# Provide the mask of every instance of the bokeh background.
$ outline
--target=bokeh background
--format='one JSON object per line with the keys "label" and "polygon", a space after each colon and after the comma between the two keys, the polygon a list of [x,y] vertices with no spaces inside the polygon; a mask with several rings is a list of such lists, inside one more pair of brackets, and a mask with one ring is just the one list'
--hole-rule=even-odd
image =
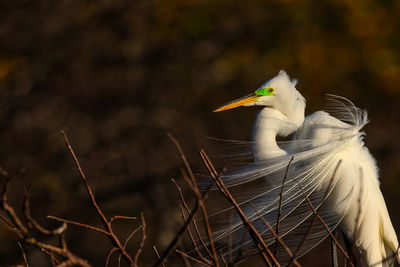
{"label": "bokeh background", "polygon": [[[113,1],[109,0],[83,1],[14,0],[0,2],[0,165],[11,172],[24,168],[26,173],[17,177],[12,184],[11,201],[20,206],[24,183],[31,182],[33,187],[32,212],[38,221],[49,227],[58,225],[45,217],[50,214],[101,226],[89,204],[89,200],[59,131],[64,129],[76,151],[100,204],[108,216],[119,215],[137,216],[144,211],[148,227],[148,239],[140,265],[149,266],[157,260],[151,248],[155,244],[161,252],[181,224],[176,190],[170,179],[176,177],[180,183],[180,159],[166,132],[173,133],[185,150],[194,169],[200,168],[201,162],[197,153],[201,148],[212,149],[208,136],[248,141],[256,108],[240,109],[218,114],[210,112],[220,105],[247,94],[282,69],[299,80],[297,88],[307,100],[307,113],[323,108],[325,93],[331,93],[347,97],[360,107],[368,109],[371,121],[366,128],[366,143],[377,160],[381,175],[381,185],[395,229],[400,233],[400,88],[400,2],[392,0],[281,1],[139,0]],[[71,251],[90,260],[94,266],[103,266],[110,246],[107,240],[98,234],[71,226],[66,235]],[[22,258],[15,237],[0,224],[0,266],[20,263]],[[313,256],[302,259],[306,266],[326,266],[328,251],[322,247]],[[27,251],[31,266],[47,266],[41,252],[33,248]],[[137,222],[121,222],[118,227],[122,234],[138,226]],[[181,264],[180,260],[171,258],[172,266]],[[132,251],[138,242],[132,241]]]}

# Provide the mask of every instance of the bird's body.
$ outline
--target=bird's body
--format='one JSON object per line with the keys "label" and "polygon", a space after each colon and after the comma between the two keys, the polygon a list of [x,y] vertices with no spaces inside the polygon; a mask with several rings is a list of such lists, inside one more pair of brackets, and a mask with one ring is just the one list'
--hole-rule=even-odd
{"label": "bird's body", "polygon": [[[303,247],[298,248],[315,217],[304,196],[308,197],[331,230],[339,227],[360,252],[360,256],[368,266],[388,266],[393,260],[383,261],[397,253],[398,243],[383,197],[379,188],[378,171],[375,160],[362,141],[364,135],[360,130],[367,122],[366,112],[360,110],[349,101],[340,97],[331,96],[332,109],[328,112],[318,111],[304,118],[305,100],[295,88],[296,82],[290,80],[286,73],[281,71],[276,77],[266,82],[255,93],[260,97],[249,103],[243,98],[239,102],[245,105],[257,105],[266,106],[257,115],[252,134],[252,153],[254,157],[254,163],[224,177],[227,184],[231,186],[241,185],[261,178],[268,180],[265,188],[254,191],[252,196],[242,198],[241,207],[269,245],[274,243],[275,239],[261,221],[266,220],[274,227],[280,204],[282,211],[279,233],[283,241],[300,256],[307,252],[329,235],[322,224],[315,224]],[[221,240],[229,235],[240,236],[244,230],[239,221],[231,227],[216,233],[216,240]],[[251,242],[239,237],[233,247],[233,251],[251,248]],[[283,147],[276,142],[276,136],[287,136],[295,132],[294,139]],[[282,186],[283,174],[291,157],[294,157],[290,169],[290,175]],[[280,261],[287,262],[289,256],[280,252]],[[222,110],[235,106],[237,102],[233,102],[222,108]],[[281,189],[283,198],[279,197]],[[400,260],[399,253],[396,258]]]}
{"label": "bird's body", "polygon": [[[359,138],[357,137],[348,139],[341,142],[346,142],[346,146],[335,151],[337,160],[342,162],[342,168],[341,179],[342,183],[337,183],[334,192],[343,192],[353,187],[353,192],[352,197],[347,199],[349,206],[346,213],[339,226],[349,240],[353,242],[356,247],[360,249],[363,257],[368,266],[381,266],[382,259],[391,258],[398,248],[398,242],[396,234],[390,220],[384,199],[379,188],[378,170],[375,160]],[[332,116],[325,112],[315,112],[307,117],[300,129],[296,133],[296,139],[303,139],[312,140],[312,146],[316,147],[324,145],[334,139],[338,137],[333,129],[347,129],[351,134],[351,130],[355,131],[354,136],[361,130],[356,127],[353,129],[350,125]],[[387,266],[394,261],[390,260],[382,263],[382,266]],[[339,204],[332,203],[333,208]]]}
{"label": "bird's body", "polygon": [[[349,205],[345,216],[343,217],[339,227],[361,252],[365,262],[369,266],[387,266],[394,261],[392,259],[381,264],[383,259],[390,258],[397,249],[398,245],[397,237],[390,220],[384,199],[379,188],[378,170],[375,160],[367,149],[357,136],[357,132],[353,132],[355,137],[341,142],[346,142],[346,146],[335,151],[336,160],[342,162],[341,183],[337,183],[333,193],[347,192],[348,188],[353,188],[353,192],[352,197],[348,198]],[[333,129],[347,129],[351,132],[352,126],[341,121],[325,112],[315,112],[307,117],[300,129],[296,133],[296,139],[303,139],[312,140],[312,146],[316,147],[324,145],[338,137]],[[340,203],[332,203],[332,208],[335,209]],[[360,131],[356,128],[352,131]]]}

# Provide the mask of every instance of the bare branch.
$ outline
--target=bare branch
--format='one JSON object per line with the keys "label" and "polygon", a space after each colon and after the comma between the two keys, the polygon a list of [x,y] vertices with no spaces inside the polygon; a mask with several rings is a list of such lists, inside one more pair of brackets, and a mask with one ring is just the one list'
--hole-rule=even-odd
{"label": "bare branch", "polygon": [[220,253],[222,261],[225,267],[228,267],[228,263],[227,263],[223,254],[222,250],[221,249]]}
{"label": "bare branch", "polygon": [[351,261],[348,255],[341,245],[339,243],[330,230],[327,224],[326,223],[317,211],[311,202],[309,198],[305,193],[303,189],[299,183],[298,184],[298,185],[313,212],[317,217],[323,225],[327,231],[331,238],[335,243],[338,247],[342,253],[350,263],[350,265],[354,267],[354,265]]}
{"label": "bare branch", "polygon": [[127,262],[132,265],[136,265],[133,260],[123,247],[117,236],[113,232],[111,224],[107,219],[97,203],[91,188],[87,182],[87,180],[73,149],[70,144],[65,132],[61,129],[61,134],[62,134],[69,150],[74,160],[77,169],[80,174],[81,178],[86,189],[90,197],[92,204],[99,216],[102,222],[108,233],[107,235],[114,246],[118,247],[121,253]]}
{"label": "bare branch", "polygon": [[[200,232],[198,228],[197,223],[195,219],[193,219],[193,224],[197,237],[200,241],[202,245],[202,246],[206,251],[208,255],[208,256],[212,257],[211,253],[210,252],[204,242],[200,234]],[[181,189],[174,179],[172,179],[173,182],[177,188],[180,195],[181,200],[184,207],[188,215],[189,214],[190,214],[189,208],[186,202]],[[201,254],[197,247],[196,243],[193,238],[190,229],[190,227],[188,227],[188,232],[189,234],[195,249],[198,255],[205,261],[207,261]],[[184,171],[182,169],[182,174],[185,175],[186,175]]]}
{"label": "bare branch", "polygon": [[192,221],[196,212],[198,211],[199,206],[197,200],[195,204],[195,205],[191,211],[189,215],[189,216],[184,224],[180,229],[173,239],[167,247],[156,263],[155,262],[154,266],[158,266],[165,263],[167,258],[174,248],[184,232],[185,232],[187,228]]}
{"label": "bare branch", "polygon": [[68,259],[67,261],[71,262],[76,265],[85,267],[89,267],[90,265],[87,261],[75,255],[69,251],[52,245],[41,242],[36,239],[32,237],[25,238],[25,242],[34,245],[39,248],[42,249],[53,252],[64,257]]}
{"label": "bare branch", "polygon": [[114,220],[121,219],[131,220],[135,220],[138,218],[136,217],[127,216],[115,215],[117,216],[113,216],[109,221],[111,224]]}
{"label": "bare branch", "polygon": [[[207,253],[207,255],[211,258],[213,257],[212,253],[210,251],[207,247],[200,233],[199,227],[198,227],[196,219],[193,219],[193,224],[196,234],[197,237],[203,247]],[[206,190],[207,191],[203,192],[202,197],[204,199],[206,199],[208,191],[211,190],[212,184],[210,184]],[[189,211],[188,207],[184,198],[182,200],[185,205],[185,208],[188,213]],[[187,178],[186,172],[183,170],[181,170],[183,176],[185,179],[185,175]],[[186,178],[185,180],[187,180]]]}
{"label": "bare branch", "polygon": [[178,141],[174,138],[172,134],[168,132],[167,135],[170,139],[175,145],[184,164],[188,172],[192,182],[192,185],[195,185],[195,180],[193,172],[182,149]]}
{"label": "bare branch", "polygon": [[70,220],[57,217],[49,215],[48,214],[47,218],[56,220],[62,222],[78,226],[99,232],[108,236],[112,235],[108,232],[102,229],[86,224]]}
{"label": "bare branch", "polygon": [[91,188],[88,184],[87,181],[86,177],[82,169],[73,149],[70,144],[68,139],[64,131],[62,130],[61,129],[61,134],[62,134],[69,150],[73,158],[76,165],[76,167],[78,171],[79,172],[85,187],[90,197],[93,206],[94,206],[104,225],[108,229],[109,225],[108,221],[102,211],[98,205]]}
{"label": "bare branch", "polygon": [[260,216],[260,218],[267,227],[272,234],[273,234],[276,239],[275,243],[276,242],[279,242],[284,249],[285,249],[289,256],[292,260],[295,266],[300,267],[300,265],[296,259],[295,260],[294,256],[289,248],[283,241],[279,236],[274,230],[268,222],[264,217]]}
{"label": "bare branch", "polygon": [[[51,261],[54,266],[56,264],[65,266],[70,263],[77,266],[89,267],[90,265],[87,261],[79,257],[68,250],[64,238],[63,233],[66,229],[66,225],[65,223],[57,229],[49,231],[37,223],[32,217],[30,213],[30,208],[29,201],[31,192],[29,187],[26,188],[24,195],[23,208],[23,212],[28,225],[27,227],[15,212],[13,207],[8,204],[7,199],[7,195],[9,184],[13,175],[10,175],[0,166],[0,173],[6,177],[6,179],[1,192],[1,204],[0,209],[6,212],[7,216],[1,214],[0,219],[6,223],[10,230],[16,233],[23,242],[35,246],[45,253],[50,256]],[[60,240],[60,246],[51,245],[40,241],[33,236],[31,231],[34,226],[40,233],[59,236]],[[23,253],[26,267],[28,265],[25,252],[19,241],[18,243]],[[63,258],[64,262],[58,261],[54,256],[54,254]]]}
{"label": "bare branch", "polygon": [[109,252],[107,255],[105,265],[105,267],[108,267],[111,256],[114,252],[118,251],[119,249],[115,247],[113,247]]}
{"label": "bare branch", "polygon": [[30,209],[30,205],[31,187],[32,186],[28,185],[25,191],[24,196],[24,206],[23,210],[24,214],[25,217],[28,222],[28,227],[32,228],[31,227],[31,226],[35,227],[38,231],[46,235],[59,235],[63,233],[66,229],[67,228],[66,224],[63,223],[60,227],[53,230],[50,230],[46,229],[42,226],[31,216]]}
{"label": "bare branch", "polygon": [[[331,263],[332,267],[336,267],[340,266],[338,264],[337,251],[337,247],[333,240],[332,239],[330,240],[331,246]],[[337,233],[335,229],[333,232],[333,234],[336,238],[337,237]]]}
{"label": "bare branch", "polygon": [[[252,224],[248,219],[227,188],[219,176],[215,169],[204,150],[202,149],[200,153],[205,164],[210,173],[211,176],[218,187],[220,191],[234,207],[238,213],[245,227],[248,231],[264,261],[268,266],[273,266],[269,259],[270,258],[276,266],[280,266],[280,265],[268,247],[263,239]],[[267,252],[268,256],[264,253]]]}
{"label": "bare branch", "polygon": [[[59,240],[60,246],[63,250],[67,250],[67,246],[65,238],[65,234],[64,232],[59,235]],[[67,225],[65,222],[64,225]]]}
{"label": "bare branch", "polygon": [[311,223],[312,224],[310,224],[306,233],[299,245],[294,254],[292,259],[291,264],[289,264],[290,267],[294,260],[298,255],[301,249],[304,245],[308,237],[311,233],[313,227],[314,227],[317,220],[317,216],[315,214]]}
{"label": "bare branch", "polygon": [[26,254],[20,242],[17,242],[21,250],[24,261],[26,267],[29,267],[29,264],[28,263]]}
{"label": "bare branch", "polygon": [[[158,259],[160,259],[160,256],[158,251],[155,245],[154,244],[153,249]],[[163,267],[167,267],[166,266],[163,262],[162,265]]]}
{"label": "bare branch", "polygon": [[28,234],[28,230],[21,221],[15,212],[15,211],[8,203],[7,199],[7,195],[9,184],[11,180],[12,176],[8,175],[9,174],[3,169],[2,169],[4,173],[2,174],[7,174],[5,177],[7,178],[6,179],[3,186],[1,194],[1,207],[7,214],[13,225],[15,225],[15,229],[19,229],[13,232],[17,233],[20,238],[24,237],[23,236]]}
{"label": "bare branch", "polygon": [[[187,230],[188,234],[194,248],[196,252],[198,257],[200,257],[203,261],[207,261],[207,260],[201,253],[198,248],[198,245],[197,245],[192,233],[192,232],[189,225],[187,228]],[[182,215],[183,222],[187,221],[186,220],[186,217],[183,210],[184,209],[182,204],[180,202],[181,217]]]}
{"label": "bare branch", "polygon": [[1,213],[0,214],[0,220],[1,220],[9,227],[11,231],[15,231],[17,230],[15,226],[6,216]]}
{"label": "bare branch", "polygon": [[193,184],[190,184],[190,181],[187,176],[184,175],[183,177],[189,185],[191,189],[195,195],[197,199],[197,201],[203,216],[203,221],[206,232],[210,246],[211,246],[212,255],[212,259],[216,267],[219,267],[218,258],[213,240],[212,235],[210,224],[209,224],[207,212],[203,201],[203,197],[200,192],[195,181]]}
{"label": "bare branch", "polygon": [[[174,238],[163,253],[160,258],[156,263],[155,266],[158,266],[166,261],[166,259],[172,251],[176,245],[180,238],[194,218],[194,216],[200,206],[204,215],[205,211],[203,200],[209,191],[209,188],[201,194],[200,194],[192,172],[190,166],[187,161],[182,149],[176,139],[168,132],[169,139],[170,138],[176,146],[183,161],[189,173],[191,180],[186,176],[184,175],[186,181],[196,196],[196,200],[195,205],[189,215],[188,219],[180,229]],[[218,266],[217,255],[214,259],[215,261],[215,265]],[[216,251],[214,254],[216,255]],[[212,236],[211,239],[212,242]],[[215,247],[214,250],[215,252]]]}
{"label": "bare branch", "polygon": [[[146,224],[143,213],[141,214],[142,228],[142,234],[143,232],[142,240],[140,244],[139,249],[138,249],[134,259],[135,265],[137,265],[139,257],[143,249],[145,241],[147,236],[146,235]],[[128,239],[127,239],[126,243],[130,240]]]}
{"label": "bare branch", "polygon": [[50,258],[52,266],[56,266],[56,265],[60,264],[60,261],[55,257],[53,252],[46,250],[48,249],[41,248],[40,250]]}
{"label": "bare branch", "polygon": [[[126,239],[124,243],[124,247],[125,249],[130,239],[141,229],[142,229],[142,225],[140,225],[140,226],[133,230]],[[121,258],[121,254],[119,254],[118,259],[118,266],[120,266]]]}
{"label": "bare branch", "polygon": [[[301,248],[304,246],[306,241],[308,237],[311,233],[312,229],[314,226],[318,217],[317,216],[315,213],[312,221],[308,228],[307,232],[306,233],[295,252],[293,258],[294,258],[296,258],[300,252]],[[330,179],[329,183],[322,201],[324,202],[326,200],[331,189],[332,184],[338,170],[342,162],[342,160],[339,160]],[[293,264],[293,259],[289,265]],[[319,209],[321,207],[320,205]]]}
{"label": "bare branch", "polygon": [[206,266],[213,267],[213,265],[211,265],[205,262],[203,262],[197,259],[192,257],[184,252],[177,249],[175,251],[180,254],[184,257],[185,257],[202,265]]}
{"label": "bare branch", "polygon": [[[292,156],[287,166],[284,177],[282,183],[280,194],[279,206],[276,225],[276,231],[275,229],[276,235],[279,235],[280,222],[282,214],[282,207],[283,197],[283,193],[285,182],[287,178],[289,168],[294,158],[294,156]],[[274,256],[278,255],[277,254],[278,243],[276,237],[274,251]]]}

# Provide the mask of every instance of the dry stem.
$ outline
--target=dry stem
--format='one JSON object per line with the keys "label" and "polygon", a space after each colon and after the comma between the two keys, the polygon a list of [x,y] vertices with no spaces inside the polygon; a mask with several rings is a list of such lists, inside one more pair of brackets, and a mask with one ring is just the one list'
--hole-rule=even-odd
{"label": "dry stem", "polygon": [[[281,220],[282,212],[283,193],[285,182],[287,178],[289,168],[294,158],[294,156],[292,156],[287,166],[284,177],[282,183],[280,194],[279,206],[277,219],[276,226],[276,231],[275,229],[276,235],[280,236],[279,235],[280,221]],[[276,237],[274,251],[274,256],[278,255],[277,254],[278,243]]]}
{"label": "dry stem", "polygon": [[63,136],[67,146],[74,160],[77,169],[79,173],[85,188],[89,194],[92,204],[101,220],[106,230],[101,232],[107,236],[108,236],[113,245],[118,248],[119,251],[127,262],[132,266],[137,266],[137,262],[133,260],[131,256],[127,252],[114,232],[111,225],[112,220],[108,220],[97,203],[97,202],[91,188],[88,183],[85,174],[82,169],[73,149],[64,131],[62,129],[61,133]]}
{"label": "dry stem", "polygon": [[[280,265],[274,256],[261,236],[252,224],[248,219],[238,204],[224,184],[220,178],[213,165],[203,149],[200,153],[205,164],[210,173],[211,176],[221,192],[233,206],[238,213],[245,227],[248,231],[251,237],[256,245],[258,250],[264,261],[268,266],[272,266],[271,259],[273,264],[277,266],[281,266]],[[268,256],[264,253],[267,252]]]}

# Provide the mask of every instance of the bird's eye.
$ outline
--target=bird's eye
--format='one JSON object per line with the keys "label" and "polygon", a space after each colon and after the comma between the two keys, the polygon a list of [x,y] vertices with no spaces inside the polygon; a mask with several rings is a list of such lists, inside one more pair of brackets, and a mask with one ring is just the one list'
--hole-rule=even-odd
{"label": "bird's eye", "polygon": [[262,96],[273,96],[274,94],[273,95],[274,91],[274,88],[270,87],[266,88],[261,88],[257,89],[254,93],[257,95]]}

